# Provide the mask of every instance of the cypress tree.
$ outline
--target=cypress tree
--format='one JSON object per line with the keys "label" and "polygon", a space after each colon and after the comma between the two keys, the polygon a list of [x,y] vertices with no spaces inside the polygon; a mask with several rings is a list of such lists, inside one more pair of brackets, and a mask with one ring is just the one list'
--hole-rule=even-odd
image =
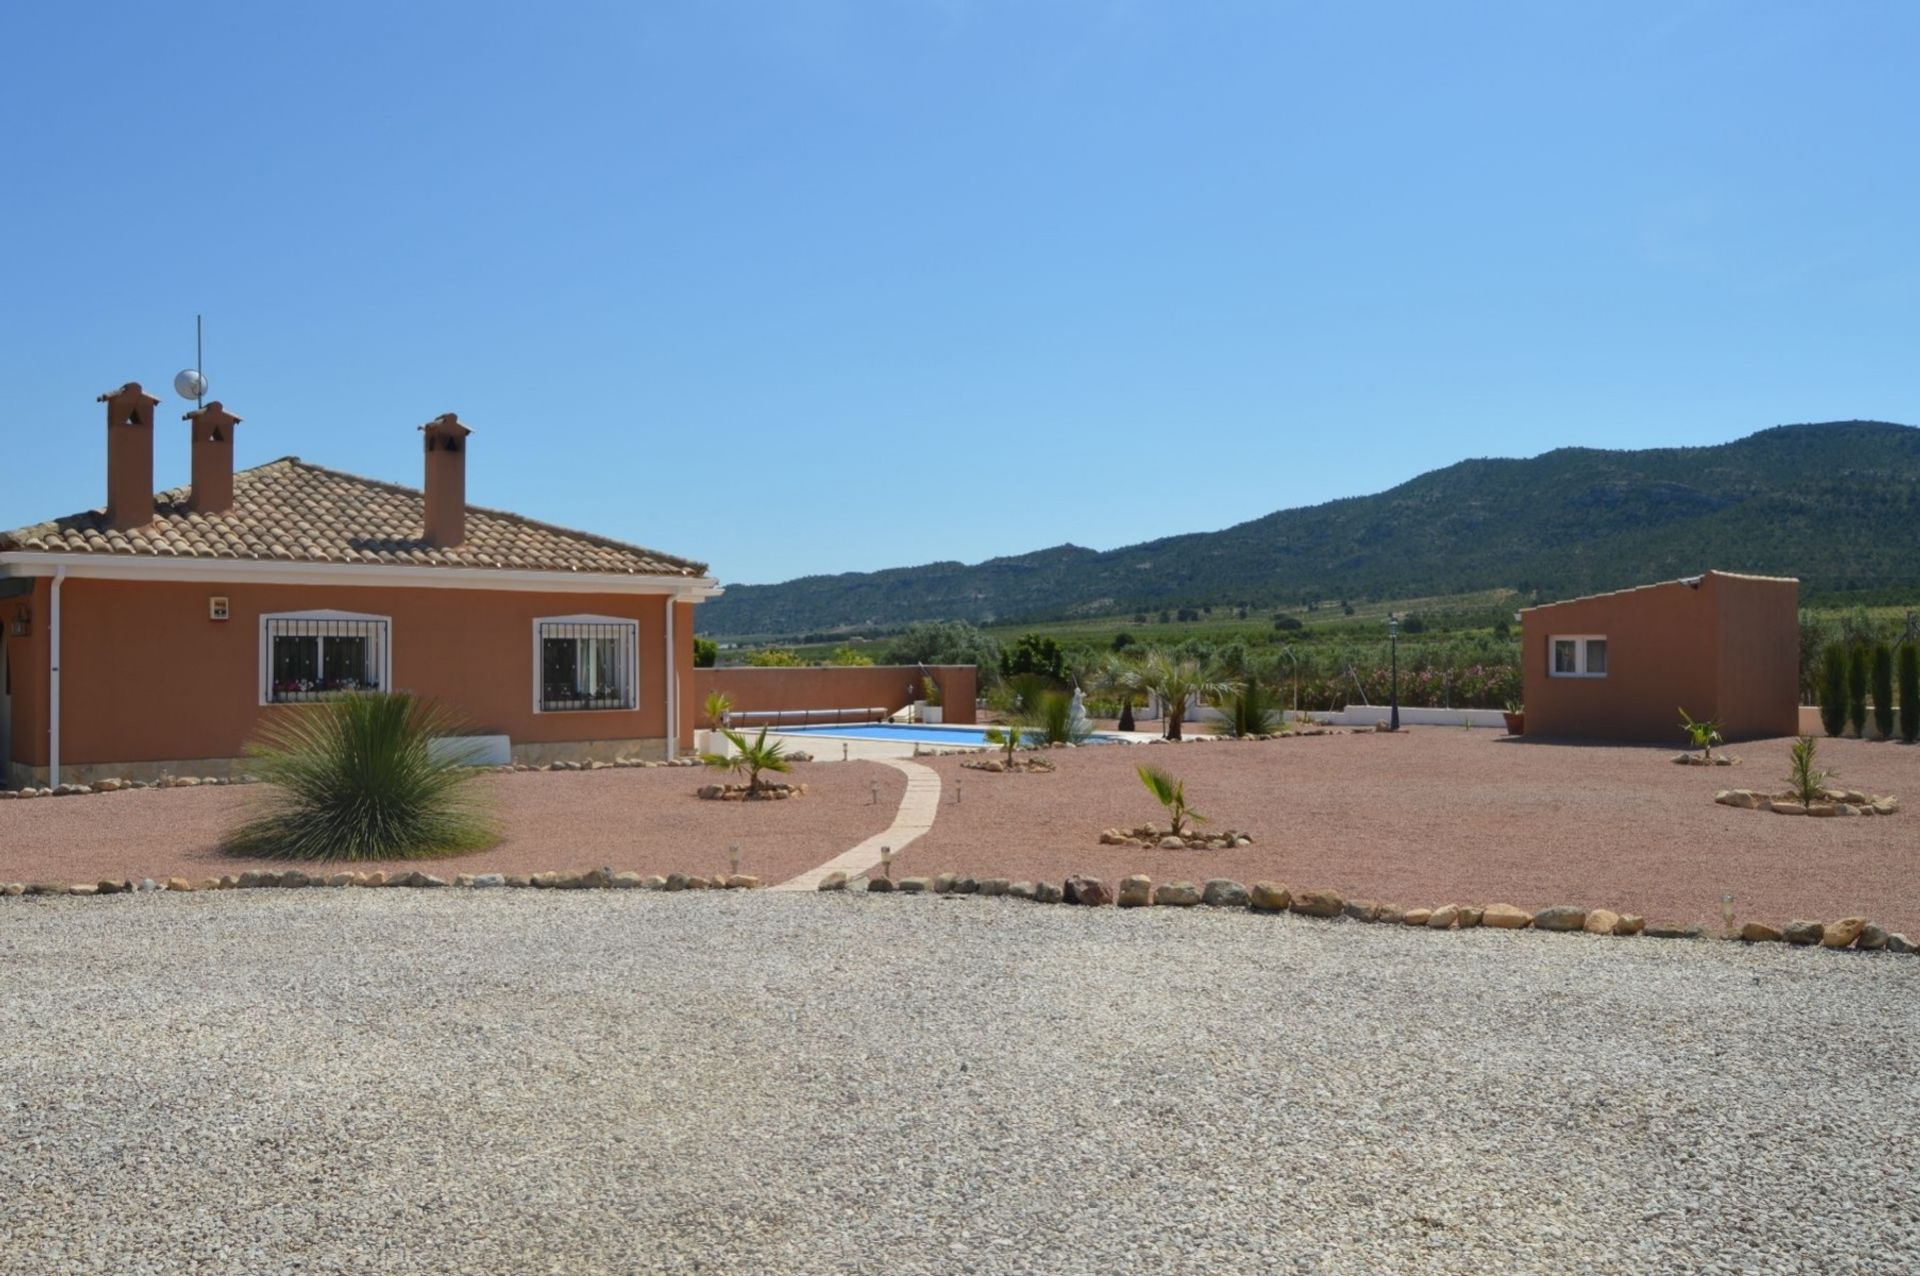
{"label": "cypress tree", "polygon": [[1855,645],[1850,653],[1847,675],[1847,699],[1849,723],[1856,735],[1864,738],[1867,716],[1867,701],[1869,681],[1869,662],[1868,651],[1865,645]]}
{"label": "cypress tree", "polygon": [[1882,739],[1892,739],[1894,724],[1893,676],[1893,657],[1890,645],[1883,641],[1875,644],[1872,653],[1872,670],[1873,715],[1876,731]]}
{"label": "cypress tree", "polygon": [[1838,642],[1827,644],[1823,652],[1819,700],[1820,714],[1823,726],[1829,736],[1838,737],[1844,732],[1846,719],[1846,665],[1844,649]]}
{"label": "cypress tree", "polygon": [[1910,745],[1920,738],[1920,649],[1910,642],[1901,647],[1899,655],[1899,725],[1902,739]]}

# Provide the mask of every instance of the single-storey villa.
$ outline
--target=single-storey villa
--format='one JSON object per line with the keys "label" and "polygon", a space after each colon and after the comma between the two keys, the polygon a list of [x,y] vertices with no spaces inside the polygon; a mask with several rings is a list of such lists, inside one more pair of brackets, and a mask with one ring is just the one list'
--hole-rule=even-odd
{"label": "single-storey villa", "polygon": [[1699,576],[1532,607],[1520,611],[1526,735],[1554,738],[1672,742],[1681,739],[1680,712],[1720,722],[1727,739],[1795,735],[1799,719],[1798,580],[1709,571]]}
{"label": "single-storey villa", "polygon": [[692,682],[694,605],[719,591],[703,563],[465,503],[469,428],[450,413],[424,425],[424,491],[366,479],[289,457],[234,473],[234,416],[216,401],[185,415],[191,437],[191,485],[154,494],[154,398],[133,382],[100,398],[107,408],[107,505],[0,534],[0,770],[9,785],[228,773],[254,730],[275,711],[352,689],[402,689],[448,704],[479,734],[507,737],[514,761],[668,758],[691,746],[696,712],[681,689]]}

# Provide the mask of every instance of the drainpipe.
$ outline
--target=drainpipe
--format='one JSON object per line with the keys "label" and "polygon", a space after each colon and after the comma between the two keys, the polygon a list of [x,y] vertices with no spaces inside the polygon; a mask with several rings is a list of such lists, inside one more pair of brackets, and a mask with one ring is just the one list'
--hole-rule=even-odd
{"label": "drainpipe", "polygon": [[61,702],[61,610],[62,588],[67,569],[62,566],[55,569],[51,584],[50,613],[48,632],[50,656],[49,719],[49,787],[57,788],[60,783]]}
{"label": "drainpipe", "polygon": [[665,701],[667,717],[666,757],[670,762],[678,757],[678,734],[677,725],[678,687],[677,654],[675,647],[675,632],[674,617],[677,595],[668,594],[665,605],[666,677]]}

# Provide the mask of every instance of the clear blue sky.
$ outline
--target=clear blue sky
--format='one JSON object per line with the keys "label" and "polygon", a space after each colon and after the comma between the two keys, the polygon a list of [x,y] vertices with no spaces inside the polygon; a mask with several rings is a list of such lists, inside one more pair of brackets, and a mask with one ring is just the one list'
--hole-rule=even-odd
{"label": "clear blue sky", "polygon": [[[1908,3],[1382,4],[771,0],[767,3],[11,5],[2,20],[0,365],[7,390],[0,526],[73,511],[103,500],[101,392],[131,378],[159,388],[192,359],[193,314],[206,313],[212,393],[241,415],[240,464],[286,455],[418,484],[418,423],[451,409],[472,424],[471,499],[701,557],[734,583],[1022,551],[1067,540],[1104,548],[1384,487],[1465,456],[1724,441],[1776,423],[1861,416],[1920,422],[1920,120],[1914,76],[1920,9]],[[186,479],[185,404],[168,399],[157,468],[163,485]]]}

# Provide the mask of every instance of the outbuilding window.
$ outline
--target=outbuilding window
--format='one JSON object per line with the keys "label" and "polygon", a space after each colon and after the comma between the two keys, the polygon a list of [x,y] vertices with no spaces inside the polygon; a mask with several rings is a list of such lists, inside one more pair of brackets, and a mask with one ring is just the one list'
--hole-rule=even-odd
{"label": "outbuilding window", "polygon": [[314,611],[263,616],[261,645],[262,703],[300,703],[316,701],[355,691],[385,691],[390,686],[390,620],[385,617],[333,611]]}
{"label": "outbuilding window", "polygon": [[538,712],[597,710],[632,710],[637,708],[637,621],[597,616],[567,616],[535,621],[535,707]]}
{"label": "outbuilding window", "polygon": [[1555,636],[1550,639],[1550,675],[1556,677],[1606,677],[1608,670],[1608,641],[1605,636],[1587,635]]}

